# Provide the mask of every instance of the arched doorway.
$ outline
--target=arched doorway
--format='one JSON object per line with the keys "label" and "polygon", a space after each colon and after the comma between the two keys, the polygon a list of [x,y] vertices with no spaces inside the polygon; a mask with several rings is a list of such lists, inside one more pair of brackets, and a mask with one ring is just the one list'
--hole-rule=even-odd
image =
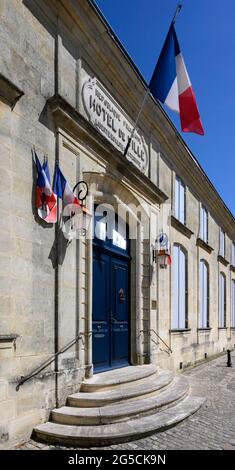
{"label": "arched doorway", "polygon": [[94,224],[93,255],[93,290],[92,323],[92,350],[94,371],[100,371],[125,366],[129,364],[130,352],[130,294],[129,290],[130,280],[130,241],[128,238],[128,227],[125,222],[120,222],[115,214],[111,223],[108,228],[103,214],[95,211]]}

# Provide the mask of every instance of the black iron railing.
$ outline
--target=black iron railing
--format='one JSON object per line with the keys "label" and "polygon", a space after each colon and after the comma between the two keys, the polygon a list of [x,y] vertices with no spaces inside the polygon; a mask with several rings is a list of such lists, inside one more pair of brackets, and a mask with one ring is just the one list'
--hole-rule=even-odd
{"label": "black iron railing", "polygon": [[[170,347],[161,337],[154,329],[149,329],[148,332],[151,337],[151,332],[152,333],[154,333],[157,337],[166,347],[168,351],[166,352],[170,351],[168,352],[173,353],[172,349]],[[152,338],[151,338],[153,342],[154,341],[155,342]]]}
{"label": "black iron railing", "polygon": [[16,391],[19,391],[20,386],[21,386],[27,381],[34,377],[43,370],[47,367],[61,354],[65,352],[81,339],[83,342],[83,336],[80,332],[75,338],[57,352],[53,354],[50,358],[45,361],[39,366],[26,376],[22,376],[16,387]]}

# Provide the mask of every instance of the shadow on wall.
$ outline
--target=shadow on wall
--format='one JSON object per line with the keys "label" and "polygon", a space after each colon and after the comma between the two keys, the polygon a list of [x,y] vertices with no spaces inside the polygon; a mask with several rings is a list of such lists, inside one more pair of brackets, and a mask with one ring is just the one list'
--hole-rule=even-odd
{"label": "shadow on wall", "polygon": [[[55,225],[55,238],[48,257],[51,261],[54,270],[58,265],[62,265],[64,261],[68,244],[68,242],[64,235],[59,223]],[[45,229],[53,229],[54,224],[45,222],[44,220],[39,217],[36,206],[36,191],[37,171],[36,166],[34,162],[33,155],[33,149],[32,152],[32,177],[33,175],[32,182],[33,180],[31,200],[32,210],[35,222]]]}

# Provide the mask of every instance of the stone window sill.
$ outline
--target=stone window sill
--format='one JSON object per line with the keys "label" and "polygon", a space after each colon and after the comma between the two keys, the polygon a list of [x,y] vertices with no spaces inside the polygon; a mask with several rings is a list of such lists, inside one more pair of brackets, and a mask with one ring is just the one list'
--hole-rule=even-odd
{"label": "stone window sill", "polygon": [[204,327],[206,328],[198,328],[197,331],[201,332],[205,332],[203,331],[207,332],[211,330],[213,328],[209,327]]}
{"label": "stone window sill", "polygon": [[191,238],[191,235],[193,235],[193,233],[186,225],[181,222],[173,215],[171,215],[171,225],[175,228],[180,232],[186,236],[188,237],[186,238]]}
{"label": "stone window sill", "polygon": [[227,327],[218,327],[219,330],[227,330],[229,328]]}
{"label": "stone window sill", "polygon": [[0,335],[0,343],[13,342],[17,339],[18,335],[16,334],[10,334],[8,335]]}
{"label": "stone window sill", "polygon": [[198,237],[196,242],[197,246],[201,247],[202,248],[210,254],[210,253],[215,250],[206,242],[199,237]]}
{"label": "stone window sill", "polygon": [[225,266],[227,267],[229,265],[229,261],[226,260],[223,256],[219,255],[218,254],[218,258],[217,258],[219,262],[220,262]]}
{"label": "stone window sill", "polygon": [[184,329],[170,329],[169,332],[174,334],[177,333],[186,333],[191,331],[191,330],[190,328],[186,328]]}

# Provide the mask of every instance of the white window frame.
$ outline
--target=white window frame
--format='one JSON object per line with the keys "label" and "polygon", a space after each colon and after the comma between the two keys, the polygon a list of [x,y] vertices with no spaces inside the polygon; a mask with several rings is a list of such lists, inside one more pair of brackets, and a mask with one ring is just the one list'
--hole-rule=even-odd
{"label": "white window frame", "polygon": [[173,301],[172,324],[172,330],[180,329],[184,329],[188,328],[188,267],[187,252],[182,246],[178,244],[174,244],[173,247]]}
{"label": "white window frame", "polygon": [[206,208],[201,204],[200,207],[200,238],[206,243],[208,243],[208,212]]}
{"label": "white window frame", "polygon": [[186,188],[184,184],[181,179],[177,176],[175,176],[175,187],[174,208],[174,214],[177,220],[179,220],[182,224],[186,224]]}
{"label": "white window frame", "polygon": [[220,272],[219,277],[219,328],[225,328],[226,326],[226,277],[224,273],[222,272]]}
{"label": "white window frame", "polygon": [[209,267],[207,262],[203,259],[200,260],[199,269],[199,280],[200,278],[199,287],[199,303],[200,307],[199,316],[199,328],[209,328],[209,310],[210,306],[209,303],[210,294],[209,271]]}
{"label": "white window frame", "polygon": [[232,303],[231,314],[231,327],[234,328],[235,328],[235,280],[233,279],[232,278],[231,285],[231,299]]}
{"label": "white window frame", "polygon": [[232,249],[231,258],[231,262],[232,266],[235,266],[235,242],[232,242],[232,246],[231,251]]}
{"label": "white window frame", "polygon": [[220,227],[220,232],[219,247],[219,251],[220,257],[221,255],[224,259],[225,257],[225,233]]}

